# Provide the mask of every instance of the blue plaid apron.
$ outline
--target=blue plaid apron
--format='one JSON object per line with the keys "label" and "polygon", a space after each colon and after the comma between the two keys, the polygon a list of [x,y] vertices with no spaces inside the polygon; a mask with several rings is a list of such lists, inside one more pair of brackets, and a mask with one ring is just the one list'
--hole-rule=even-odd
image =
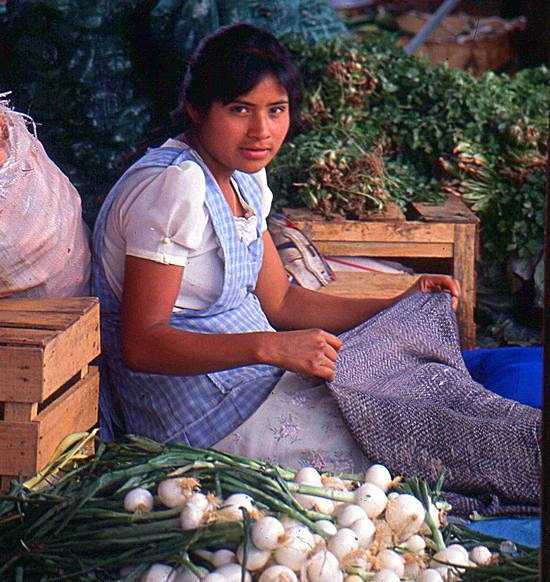
{"label": "blue plaid apron", "polygon": [[[206,206],[223,253],[225,270],[222,292],[214,303],[202,310],[183,309],[171,315],[170,325],[183,330],[214,334],[262,331],[273,331],[253,291],[255,287],[263,255],[261,232],[261,205],[259,188],[252,176],[236,171],[233,176],[245,201],[252,207],[258,217],[258,239],[247,246],[237,234],[234,217],[220,189],[197,152],[189,147],[183,149],[164,147],[151,150],[127,171],[115,185],[102,206],[94,230],[93,294],[99,297],[101,308],[102,360],[101,373],[100,412],[101,437],[106,440],[113,440],[115,428],[123,426],[126,432],[147,436],[160,442],[176,441],[199,447],[208,447],[219,441],[246,420],[265,400],[282,374],[282,369],[267,365],[254,365],[195,376],[175,376],[134,372],[125,365],[122,356],[120,337],[120,302],[108,284],[102,265],[106,221],[113,202],[119,195],[127,178],[146,168],[177,165],[184,161],[195,161],[204,171],[206,183]],[[124,425],[118,420],[114,404],[116,398],[119,402],[124,418]]]}

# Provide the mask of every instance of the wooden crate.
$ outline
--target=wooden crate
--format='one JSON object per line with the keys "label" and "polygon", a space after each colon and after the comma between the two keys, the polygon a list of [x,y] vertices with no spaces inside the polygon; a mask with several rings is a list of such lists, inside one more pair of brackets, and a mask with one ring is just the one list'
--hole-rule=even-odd
{"label": "wooden crate", "polygon": [[[448,273],[461,282],[462,296],[457,315],[460,329],[462,349],[471,349],[475,347],[476,337],[474,314],[476,295],[476,279],[475,262],[478,250],[478,219],[457,197],[450,197],[444,205],[436,206],[420,203],[413,204],[408,212],[409,220],[391,205],[386,217],[383,213],[376,214],[374,220],[358,221],[339,219],[328,220],[305,209],[285,209],[284,214],[309,237],[323,255],[379,258],[414,261],[416,267],[420,266],[420,272]],[[335,281],[321,291],[326,293],[350,297],[392,297],[407,289],[419,275],[338,271]]]}
{"label": "wooden crate", "polygon": [[1,487],[6,490],[10,480],[21,473],[26,477],[32,476],[48,463],[56,447],[67,434],[91,429],[98,421],[99,376],[97,367],[89,364],[100,354],[99,317],[99,303],[96,298],[76,298],[0,299],[0,467]]}

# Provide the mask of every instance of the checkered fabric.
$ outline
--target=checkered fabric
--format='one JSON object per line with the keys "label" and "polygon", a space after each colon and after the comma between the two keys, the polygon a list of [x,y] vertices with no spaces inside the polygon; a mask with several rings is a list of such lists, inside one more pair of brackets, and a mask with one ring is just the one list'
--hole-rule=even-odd
{"label": "checkered fabric", "polygon": [[[189,331],[219,334],[273,330],[253,293],[263,256],[261,220],[258,220],[258,239],[247,246],[238,236],[233,215],[217,184],[196,151],[189,147],[183,149],[163,147],[151,150],[125,173],[112,190],[101,208],[94,231],[93,293],[99,297],[101,306],[102,368],[100,400],[100,422],[102,439],[112,440],[116,426],[128,432],[143,435],[161,442],[175,441],[199,447],[208,447],[230,433],[255,411],[270,393],[282,373],[279,368],[266,365],[253,365],[196,376],[175,376],[134,372],[125,365],[122,356],[120,337],[120,303],[107,282],[102,264],[106,220],[114,200],[123,193],[125,180],[145,168],[156,167],[163,168],[186,161],[194,161],[204,170],[206,183],[206,205],[224,256],[225,269],[223,289],[218,299],[205,310],[182,309],[171,316],[170,326]],[[234,176],[244,200],[261,216],[260,192],[253,178],[245,173],[235,172]],[[119,400],[124,418],[124,425],[117,417],[114,406],[115,397]]]}

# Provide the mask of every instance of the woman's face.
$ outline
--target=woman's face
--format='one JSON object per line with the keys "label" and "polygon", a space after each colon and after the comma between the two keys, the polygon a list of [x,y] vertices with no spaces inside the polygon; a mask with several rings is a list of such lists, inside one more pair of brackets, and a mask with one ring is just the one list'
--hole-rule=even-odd
{"label": "woman's face", "polygon": [[250,92],[227,104],[215,101],[205,115],[201,115],[193,108],[189,106],[189,113],[193,122],[197,149],[220,184],[227,182],[235,169],[252,174],[267,166],[279,150],[289,130],[289,104],[287,91],[273,75],[265,76]]}

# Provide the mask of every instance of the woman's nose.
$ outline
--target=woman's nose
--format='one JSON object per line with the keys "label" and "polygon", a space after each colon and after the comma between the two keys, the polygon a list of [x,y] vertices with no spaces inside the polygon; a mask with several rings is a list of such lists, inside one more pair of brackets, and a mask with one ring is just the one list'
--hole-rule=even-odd
{"label": "woman's nose", "polygon": [[264,139],[270,137],[269,121],[266,114],[259,112],[252,116],[248,129],[249,136],[259,139]]}

